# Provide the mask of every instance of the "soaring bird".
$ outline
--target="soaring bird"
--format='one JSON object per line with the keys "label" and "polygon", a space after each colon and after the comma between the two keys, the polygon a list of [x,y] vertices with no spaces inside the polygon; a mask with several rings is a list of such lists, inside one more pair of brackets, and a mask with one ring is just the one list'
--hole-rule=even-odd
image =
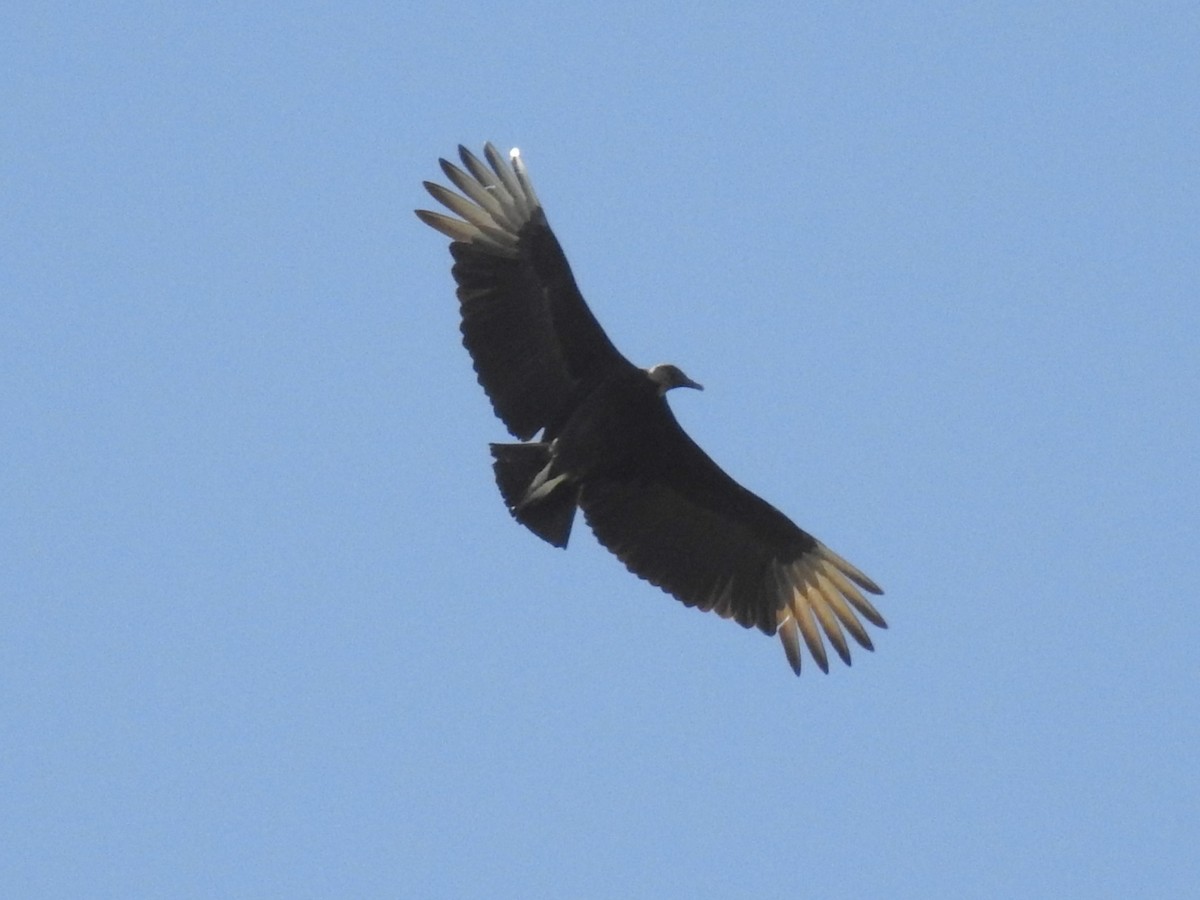
{"label": "soaring bird", "polygon": [[491,443],[495,480],[511,515],[544,541],[565,549],[577,507],[600,542],[637,575],[688,605],[780,637],[787,659],[797,676],[801,670],[801,639],[818,666],[828,673],[828,658],[822,633],[845,664],[851,664],[847,633],[863,648],[874,650],[861,618],[882,629],[887,623],[863,593],[883,593],[869,577],[725,473],[681,428],[665,398],[670,389],[702,387],[672,364],[637,368],[616,349],[584,301],[516,148],[506,160],[488,143],[481,159],[460,145],[461,167],[442,158],[440,169],[461,194],[433,182],[423,183],[431,196],[454,215],[417,209],[419,219],[449,238],[464,342],[496,414],[519,443]]}

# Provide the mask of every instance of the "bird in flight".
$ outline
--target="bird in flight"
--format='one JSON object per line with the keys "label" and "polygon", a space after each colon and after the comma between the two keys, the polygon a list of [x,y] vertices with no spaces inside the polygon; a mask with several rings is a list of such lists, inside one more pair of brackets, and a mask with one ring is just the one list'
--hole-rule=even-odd
{"label": "bird in flight", "polygon": [[479,380],[497,415],[519,443],[491,443],[495,480],[512,517],[545,541],[565,549],[577,508],[600,542],[632,572],[688,605],[779,636],[791,669],[801,674],[801,639],[818,667],[829,672],[825,638],[845,664],[851,664],[847,634],[868,651],[874,647],[861,619],[883,629],[887,623],[865,595],[883,593],[870,578],[725,473],[681,428],[665,398],[669,389],[702,387],[672,364],[637,368],[615,348],[587,305],[537,197],[519,152],[513,149],[507,160],[488,143],[481,159],[460,145],[461,167],[442,158],[441,170],[461,194],[433,182],[424,183],[431,196],[454,215],[417,209],[419,219],[448,238],[462,319],[461,331]]}

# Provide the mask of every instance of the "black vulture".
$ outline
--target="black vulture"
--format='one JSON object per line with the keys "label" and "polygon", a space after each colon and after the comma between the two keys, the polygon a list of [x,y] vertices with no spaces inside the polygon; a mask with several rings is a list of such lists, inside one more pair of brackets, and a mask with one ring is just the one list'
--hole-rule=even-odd
{"label": "black vulture", "polygon": [[552,546],[566,547],[577,507],[599,540],[634,573],[687,604],[780,637],[788,660],[797,675],[801,670],[800,638],[822,671],[829,671],[822,631],[845,664],[851,663],[846,633],[868,651],[874,648],[860,617],[883,629],[887,623],[862,592],[883,593],[871,579],[725,473],[681,428],[665,399],[666,392],[677,387],[701,388],[673,364],[638,369],[616,349],[587,306],[515,148],[507,161],[488,143],[482,160],[460,145],[462,168],[442,158],[441,169],[461,194],[425,181],[429,194],[456,216],[418,209],[419,219],[451,239],[452,271],[461,308],[463,342],[498,417],[520,442],[491,444],[495,480],[512,516]]}

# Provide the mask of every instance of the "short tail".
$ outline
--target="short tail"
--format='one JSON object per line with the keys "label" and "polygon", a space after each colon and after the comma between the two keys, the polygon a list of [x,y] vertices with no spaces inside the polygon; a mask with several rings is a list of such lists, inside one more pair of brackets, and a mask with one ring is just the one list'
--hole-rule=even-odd
{"label": "short tail", "polygon": [[515,519],[541,538],[556,547],[566,548],[576,508],[577,491],[571,485],[544,480],[551,458],[549,444],[540,442],[514,444],[491,444],[496,482],[510,512]]}

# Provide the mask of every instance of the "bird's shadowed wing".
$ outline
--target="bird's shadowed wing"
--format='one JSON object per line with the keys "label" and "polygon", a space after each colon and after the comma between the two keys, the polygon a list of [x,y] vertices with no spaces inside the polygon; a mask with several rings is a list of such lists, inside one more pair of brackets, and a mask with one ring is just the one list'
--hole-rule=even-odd
{"label": "bird's shadowed wing", "polygon": [[770,634],[778,632],[792,668],[799,674],[801,637],[820,669],[829,670],[822,632],[846,664],[850,662],[846,631],[867,650],[874,647],[859,617],[885,629],[886,622],[862,592],[882,593],[868,577],[790,521],[787,517],[729,477],[682,429],[669,413],[636,467],[588,479],[580,490],[579,504],[598,539],[633,572],[691,606],[710,611]]}
{"label": "bird's shadowed wing", "polygon": [[452,239],[453,275],[458,285],[464,343],[473,359],[478,377],[497,414],[514,436],[526,441],[560,414],[580,386],[598,379],[614,367],[632,365],[616,350],[579,293],[568,263],[539,203],[520,157],[514,152],[511,165],[489,143],[485,148],[486,164],[461,145],[459,149],[464,169],[441,159],[444,174],[463,194],[429,182],[424,185],[435,199],[458,217],[418,209],[421,220]]}

